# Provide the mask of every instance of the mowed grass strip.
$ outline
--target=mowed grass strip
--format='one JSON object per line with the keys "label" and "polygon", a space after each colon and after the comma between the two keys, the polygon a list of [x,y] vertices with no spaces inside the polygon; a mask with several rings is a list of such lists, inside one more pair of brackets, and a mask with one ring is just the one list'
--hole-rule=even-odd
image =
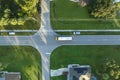
{"label": "mowed grass strip", "polygon": [[61,76],[53,77],[52,76],[50,80],[67,80],[67,77],[63,75]]}
{"label": "mowed grass strip", "polygon": [[38,76],[39,77],[41,78],[39,80],[43,79],[41,77],[41,57],[39,52],[35,49],[31,47],[27,47],[23,46],[19,47],[20,46],[0,46],[0,65],[1,63],[3,67],[4,66],[2,71],[15,72],[21,72],[22,78],[22,80],[38,80]]}
{"label": "mowed grass strip", "polygon": [[[75,3],[69,0],[54,0],[56,1],[51,1],[50,4],[51,4],[50,6],[51,14],[50,12],[51,20],[51,24],[54,30],[60,29],[64,29],[62,30],[67,29],[120,29],[120,27],[116,24],[114,20],[104,20],[106,19],[101,20],[101,21],[95,18],[91,17],[88,11],[88,6],[84,7],[82,7],[77,3]],[[92,20],[93,19],[95,20]]]}
{"label": "mowed grass strip", "polygon": [[59,21],[52,20],[54,21],[50,21],[52,22],[52,26],[54,30],[66,30],[64,29],[69,30],[73,30],[71,29],[75,30],[76,28],[76,30],[81,29],[79,30],[93,29],[116,29],[116,24],[113,23],[115,22],[109,21],[96,21],[98,20],[94,21],[61,21],[57,20]]}
{"label": "mowed grass strip", "polygon": [[[105,59],[109,59],[113,60],[112,59],[116,60],[116,61],[120,66],[120,58],[119,60],[120,56],[120,46],[105,46],[107,45],[101,46],[103,45],[99,46],[94,46],[88,45],[90,46],[85,45],[87,46],[62,46],[54,50],[51,55],[50,62],[51,60],[50,64],[50,68],[53,69],[57,69],[65,67],[69,66],[67,65],[70,64],[75,64],[86,65],[90,65],[92,68],[92,72],[96,75],[97,75],[97,71],[101,71],[100,70],[102,71],[102,69],[101,65]],[[59,80],[59,77],[52,77],[52,79],[50,80]],[[60,79],[65,80],[67,80],[61,76]]]}
{"label": "mowed grass strip", "polygon": [[27,20],[24,25],[12,25],[4,26],[0,26],[0,29],[3,30],[39,30],[40,26],[40,21],[31,20]]}

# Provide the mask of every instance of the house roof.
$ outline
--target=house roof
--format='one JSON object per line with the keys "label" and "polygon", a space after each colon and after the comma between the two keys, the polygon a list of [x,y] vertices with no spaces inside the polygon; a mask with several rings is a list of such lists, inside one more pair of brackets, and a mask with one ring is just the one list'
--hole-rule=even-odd
{"label": "house roof", "polygon": [[79,66],[81,65],[74,67],[69,67],[68,78],[68,80],[90,80],[91,76],[91,67],[89,66]]}

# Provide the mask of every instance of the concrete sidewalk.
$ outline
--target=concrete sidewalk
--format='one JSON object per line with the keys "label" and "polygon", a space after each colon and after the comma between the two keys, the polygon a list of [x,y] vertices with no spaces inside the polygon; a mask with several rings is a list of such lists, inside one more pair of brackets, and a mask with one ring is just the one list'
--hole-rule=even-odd
{"label": "concrete sidewalk", "polygon": [[103,29],[95,30],[97,29],[92,29],[90,30],[53,30],[56,32],[72,32],[76,31],[83,32],[120,32],[120,29],[105,29],[107,30]]}
{"label": "concrete sidewalk", "polygon": [[39,30],[0,30],[0,32],[37,32]]}

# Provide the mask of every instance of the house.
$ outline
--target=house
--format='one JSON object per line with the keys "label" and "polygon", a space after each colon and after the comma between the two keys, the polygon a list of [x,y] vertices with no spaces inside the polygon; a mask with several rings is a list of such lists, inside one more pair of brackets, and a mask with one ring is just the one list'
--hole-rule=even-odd
{"label": "house", "polygon": [[[88,65],[84,65],[74,64],[70,64],[72,65],[68,65],[68,71],[67,80],[93,80],[91,76],[91,67]],[[95,77],[94,80],[96,80]]]}
{"label": "house", "polygon": [[96,76],[94,76],[91,72],[91,67],[89,65],[85,65],[73,64],[69,64],[67,68],[62,68],[55,70],[51,70],[51,77],[63,75],[67,76],[67,80],[97,80]]}
{"label": "house", "polygon": [[19,72],[2,72],[2,74],[0,78],[0,80],[21,80],[21,73]]}

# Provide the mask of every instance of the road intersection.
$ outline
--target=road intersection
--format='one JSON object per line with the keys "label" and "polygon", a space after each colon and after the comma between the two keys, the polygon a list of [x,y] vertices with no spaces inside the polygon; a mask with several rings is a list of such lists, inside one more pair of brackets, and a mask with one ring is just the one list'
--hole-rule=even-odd
{"label": "road intersection", "polygon": [[59,35],[57,34],[52,30],[50,22],[50,0],[41,0],[41,11],[42,9],[41,16],[41,27],[34,35],[30,36],[0,36],[0,45],[3,46],[1,45],[9,46],[13,45],[14,47],[14,45],[27,46],[31,46],[35,48],[39,51],[42,58],[42,80],[50,80],[50,55],[54,49],[58,47],[58,46],[65,45],[120,45],[120,35],[87,35],[73,36],[72,35],[73,39],[72,41],[56,41],[54,37]]}

